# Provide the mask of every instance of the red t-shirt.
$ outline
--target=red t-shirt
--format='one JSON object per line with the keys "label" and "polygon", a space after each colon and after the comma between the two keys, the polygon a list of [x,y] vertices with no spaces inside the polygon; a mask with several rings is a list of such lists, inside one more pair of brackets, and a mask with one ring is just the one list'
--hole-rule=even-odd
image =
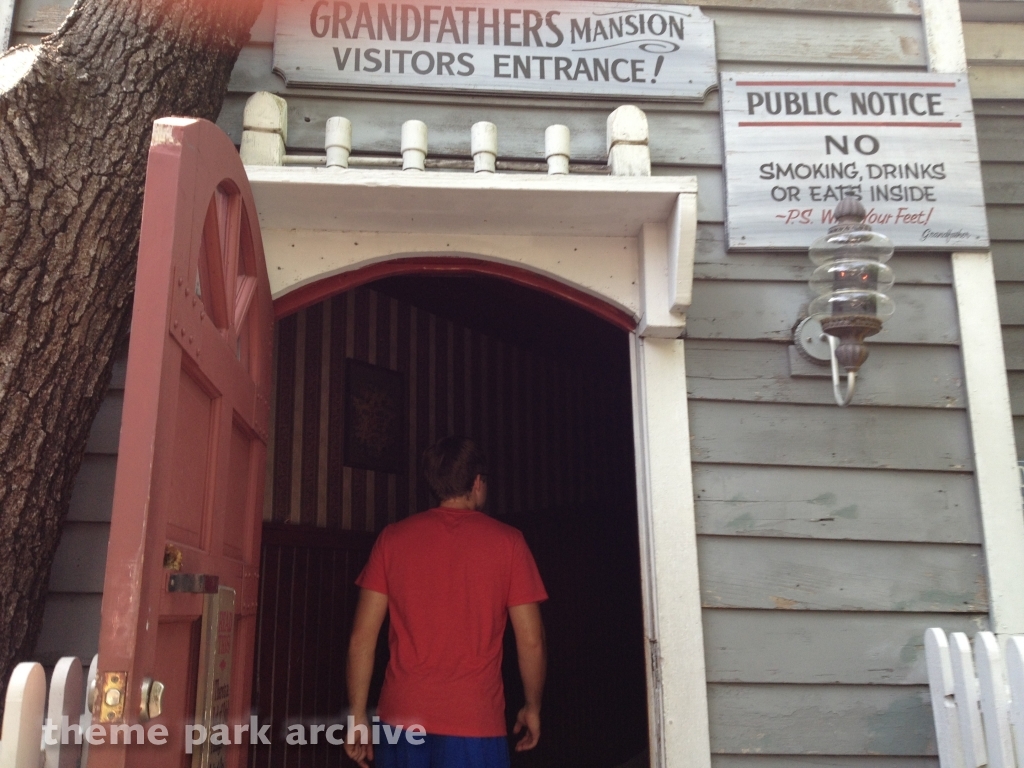
{"label": "red t-shirt", "polygon": [[368,563],[355,583],[363,588],[388,595],[390,619],[390,659],[379,704],[379,717],[390,725],[422,725],[429,734],[475,737],[506,736],[504,693],[501,672],[503,636],[509,607],[546,600],[547,595],[533,558],[520,531],[476,511],[435,508],[386,527],[377,539]]}

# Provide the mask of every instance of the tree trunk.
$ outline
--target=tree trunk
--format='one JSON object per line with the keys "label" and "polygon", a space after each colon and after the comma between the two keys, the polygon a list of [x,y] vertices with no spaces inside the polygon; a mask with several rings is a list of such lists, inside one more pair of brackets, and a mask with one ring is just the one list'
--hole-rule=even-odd
{"label": "tree trunk", "polygon": [[38,634],[51,566],[88,434],[110,379],[113,357],[129,326],[148,149],[153,120],[171,115],[217,118],[234,62],[259,12],[263,0],[78,0],[60,30],[37,47],[14,49],[0,60],[0,694],[14,665],[31,653]]}

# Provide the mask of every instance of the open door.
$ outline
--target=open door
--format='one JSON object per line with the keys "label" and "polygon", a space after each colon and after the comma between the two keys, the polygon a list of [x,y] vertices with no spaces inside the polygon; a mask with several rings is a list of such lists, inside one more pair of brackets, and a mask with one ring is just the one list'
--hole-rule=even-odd
{"label": "open door", "polygon": [[115,491],[102,606],[98,680],[92,706],[94,723],[128,726],[142,724],[152,738],[137,746],[140,728],[108,727],[104,746],[90,747],[89,768],[133,766],[243,765],[246,746],[205,745],[185,755],[186,724],[248,723],[272,358],[273,309],[256,211],[243,165],[229,137],[205,120],[170,118],[156,121],[150,150]]}

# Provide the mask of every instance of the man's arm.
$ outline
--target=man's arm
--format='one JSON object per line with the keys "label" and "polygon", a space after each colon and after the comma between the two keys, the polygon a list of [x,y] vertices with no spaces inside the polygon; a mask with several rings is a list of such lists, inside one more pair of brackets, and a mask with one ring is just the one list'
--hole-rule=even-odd
{"label": "man's arm", "polygon": [[[367,713],[367,702],[374,664],[377,639],[388,608],[388,595],[361,588],[348,651],[346,678],[349,702],[355,725],[365,725],[369,736],[369,725]],[[364,743],[355,743],[354,733],[349,733],[344,747],[350,758],[364,768],[368,768],[368,761],[373,759],[373,750],[371,741],[368,737]]]}
{"label": "man's arm", "polygon": [[526,705],[519,711],[513,733],[518,734],[525,729],[526,733],[516,744],[515,751],[524,751],[536,747],[540,737],[540,711],[547,666],[545,634],[538,602],[509,607],[509,614],[515,635],[519,667],[524,689]]}

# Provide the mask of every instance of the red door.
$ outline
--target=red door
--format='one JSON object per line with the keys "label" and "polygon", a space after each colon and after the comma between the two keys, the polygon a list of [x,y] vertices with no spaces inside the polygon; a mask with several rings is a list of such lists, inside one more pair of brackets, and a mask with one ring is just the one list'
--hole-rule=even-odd
{"label": "red door", "polygon": [[117,473],[102,608],[98,695],[93,706],[93,722],[144,726],[160,738],[159,724],[167,729],[165,745],[124,746],[126,728],[119,729],[119,746],[110,746],[115,727],[104,735],[107,745],[90,747],[89,768],[124,766],[243,765],[246,747],[209,746],[213,753],[185,755],[185,725],[248,722],[257,590],[272,354],[272,305],[256,211],[243,166],[229,137],[205,120],[170,118],[156,122],[150,149]]}

